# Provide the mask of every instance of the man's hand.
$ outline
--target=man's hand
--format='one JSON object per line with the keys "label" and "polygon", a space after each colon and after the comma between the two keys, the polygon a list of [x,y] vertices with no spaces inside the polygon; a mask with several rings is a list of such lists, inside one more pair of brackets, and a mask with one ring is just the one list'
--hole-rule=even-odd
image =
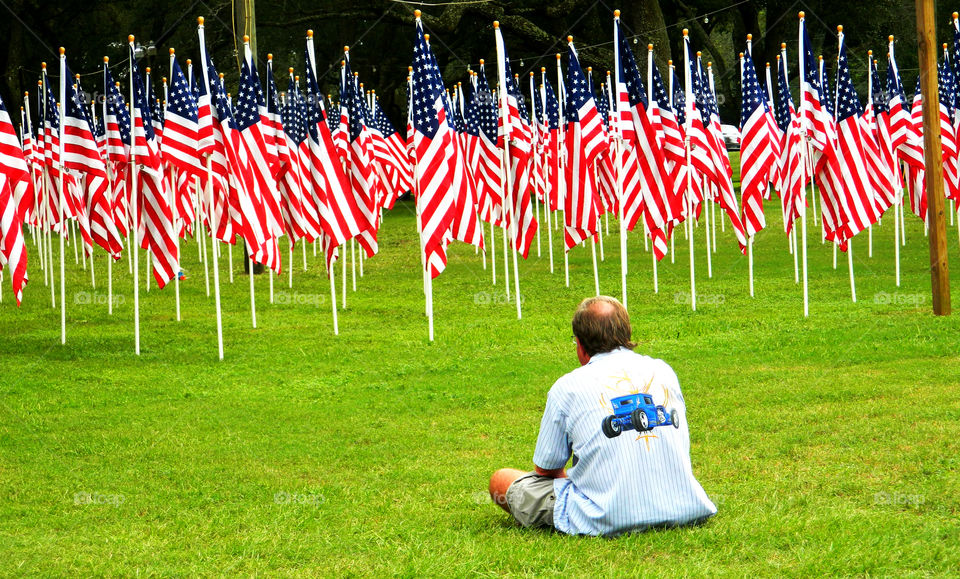
{"label": "man's hand", "polygon": [[566,478],[567,476],[565,470],[565,466],[560,468],[552,470],[545,470],[538,466],[535,466],[535,472],[539,475],[548,477],[553,478]]}

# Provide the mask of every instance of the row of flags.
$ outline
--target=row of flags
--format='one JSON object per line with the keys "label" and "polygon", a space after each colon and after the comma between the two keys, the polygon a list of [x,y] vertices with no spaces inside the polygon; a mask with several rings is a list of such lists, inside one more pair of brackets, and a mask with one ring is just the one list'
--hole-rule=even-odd
{"label": "row of flags", "polygon": [[[136,60],[132,36],[129,40],[130,87],[126,97],[114,80],[107,58],[102,70],[103,106],[83,102],[79,75],[74,77],[61,54],[61,91],[55,90],[44,71],[38,96],[40,118],[34,132],[28,108],[22,112],[22,139],[18,139],[5,107],[0,115],[4,185],[4,216],[17,226],[3,227],[4,239],[10,237],[11,250],[2,252],[15,274],[14,286],[19,302],[26,279],[26,256],[19,230],[23,223],[65,236],[74,229],[66,224],[75,221],[88,256],[96,244],[119,260],[126,236],[135,230],[137,244],[152,255],[153,275],[161,288],[179,273],[179,238],[196,234],[200,225],[222,242],[234,244],[239,234],[253,261],[281,272],[279,239],[286,234],[291,248],[297,241],[322,242],[330,266],[344,242],[356,238],[370,257],[376,253],[380,210],[391,207],[398,196],[411,188],[412,173],[404,142],[374,99],[365,97],[347,65],[341,95],[340,125],[331,132],[316,80],[312,33],[308,33],[303,88],[291,68],[286,93],[279,94],[270,58],[263,81],[246,42],[236,104],[230,99],[205,44],[202,18],[198,27],[202,62],[195,75],[192,63],[184,69],[171,48],[169,86],[164,78],[164,100],[153,94],[149,67],[144,78]],[[345,135],[345,147],[336,147],[334,135]]]}
{"label": "row of flags", "polygon": [[[783,43],[776,65],[777,87],[773,87],[768,64],[766,88],[760,87],[749,45],[741,56],[742,103],[741,116],[741,190],[744,220],[749,236],[764,228],[763,202],[772,190],[778,191],[788,235],[804,207],[804,188],[812,179],[821,191],[820,202],[824,238],[846,251],[849,240],[878,221],[887,209],[898,203],[905,187],[909,195],[912,212],[927,222],[927,210],[923,148],[922,100],[918,78],[914,98],[908,102],[895,59],[893,36],[889,38],[886,74],[882,78],[871,50],[868,56],[868,92],[865,105],[857,93],[851,77],[843,27],[838,27],[838,53],[834,92],[822,57],[814,58],[804,16],[801,12],[799,30],[800,108],[795,108],[788,84],[787,46]],[[960,202],[960,177],[957,142],[960,120],[957,82],[960,69],[960,26],[955,13],[952,29],[954,39],[952,52],[946,43],[938,66],[940,123],[946,197]]]}
{"label": "row of flags", "polygon": [[[785,44],[777,61],[775,91],[769,65],[762,85],[748,43],[741,57],[741,184],[738,196],[723,137],[712,71],[684,34],[684,67],[670,66],[665,81],[649,47],[643,69],[614,14],[614,67],[597,86],[582,68],[571,36],[565,60],[558,53],[555,83],[545,69],[529,78],[530,111],[498,25],[494,37],[498,56],[496,89],[489,83],[483,60],[467,81],[448,90],[418,14],[412,64],[409,71],[406,139],[394,129],[372,91],[365,91],[344,52],[338,107],[329,109],[318,88],[312,33],[307,35],[303,76],[290,71],[282,93],[270,57],[263,78],[245,42],[236,105],[232,102],[206,48],[202,18],[199,25],[200,67],[182,66],[172,49],[164,98],[153,94],[149,68],[142,76],[130,37],[130,87],[123,93],[105,60],[102,77],[105,97],[101,106],[82,102],[82,88],[62,57],[61,90],[56,91],[45,74],[39,83],[37,124],[23,111],[20,139],[6,110],[0,105],[0,264],[11,271],[18,301],[26,280],[26,251],[22,239],[22,223],[68,236],[67,220],[75,221],[87,254],[97,245],[118,260],[128,235],[152,256],[153,276],[162,288],[179,270],[179,239],[204,232],[227,244],[241,237],[253,261],[281,272],[281,239],[321,243],[330,269],[340,246],[354,238],[369,256],[375,256],[381,215],[407,190],[415,195],[425,271],[434,278],[446,268],[448,245],[455,240],[485,248],[483,222],[505,229],[517,254],[526,259],[539,226],[532,198],[563,214],[566,251],[598,237],[603,213],[619,215],[629,231],[640,222],[658,261],[666,255],[674,229],[689,217],[699,218],[708,200],[717,204],[730,222],[741,250],[765,227],[764,204],[777,191],[787,234],[805,207],[805,188],[812,180],[819,186],[824,237],[842,248],[896,203],[905,184],[915,213],[926,220],[920,96],[907,103],[891,44],[885,84],[871,55],[869,62],[871,85],[865,108],[853,85],[841,30],[834,94],[821,59],[814,59],[802,12],[799,32],[800,106],[793,106]],[[946,190],[949,197],[960,201],[960,26],[954,18],[954,51],[945,50],[938,72]]]}

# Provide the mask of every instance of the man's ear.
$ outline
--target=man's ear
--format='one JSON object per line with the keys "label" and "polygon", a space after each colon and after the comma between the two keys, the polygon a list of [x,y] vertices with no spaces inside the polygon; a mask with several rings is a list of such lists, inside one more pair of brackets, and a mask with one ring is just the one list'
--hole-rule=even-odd
{"label": "man's ear", "polygon": [[591,357],[585,350],[581,344],[578,338],[575,338],[577,347],[577,356],[579,361],[582,366],[588,363]]}

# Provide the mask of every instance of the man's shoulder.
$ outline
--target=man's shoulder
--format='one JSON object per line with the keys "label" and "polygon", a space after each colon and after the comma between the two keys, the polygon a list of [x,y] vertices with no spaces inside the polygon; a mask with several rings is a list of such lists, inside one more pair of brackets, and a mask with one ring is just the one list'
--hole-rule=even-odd
{"label": "man's shoulder", "polygon": [[598,379],[606,376],[610,368],[614,366],[642,370],[646,373],[658,375],[675,375],[671,366],[664,360],[637,353],[624,347],[612,352],[596,356],[594,360],[569,372],[558,379],[551,389],[551,393],[558,394],[569,389],[578,387],[586,383],[593,383]]}

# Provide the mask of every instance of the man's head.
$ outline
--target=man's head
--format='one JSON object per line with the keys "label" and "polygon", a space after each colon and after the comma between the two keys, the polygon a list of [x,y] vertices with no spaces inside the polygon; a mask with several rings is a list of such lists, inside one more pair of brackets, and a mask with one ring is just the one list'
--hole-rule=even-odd
{"label": "man's head", "polygon": [[581,363],[586,363],[592,356],[622,347],[632,349],[637,346],[631,339],[631,327],[627,310],[617,299],[607,296],[589,297],[582,301],[575,312],[572,322],[573,333],[578,343],[578,353]]}

